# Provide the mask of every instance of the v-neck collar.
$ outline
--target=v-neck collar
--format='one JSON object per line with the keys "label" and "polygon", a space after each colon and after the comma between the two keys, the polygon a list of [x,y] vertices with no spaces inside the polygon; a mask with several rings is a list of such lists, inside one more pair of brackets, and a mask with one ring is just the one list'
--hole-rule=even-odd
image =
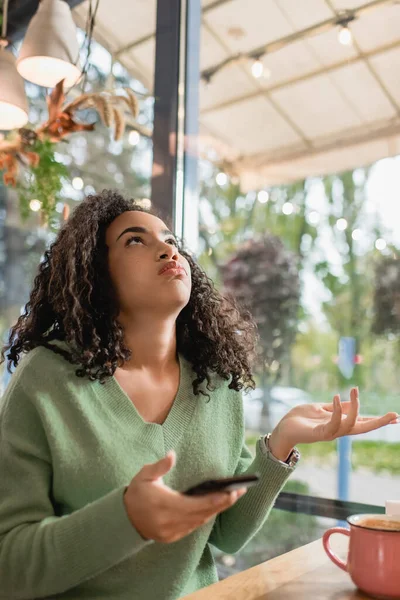
{"label": "v-neck collar", "polygon": [[99,399],[123,425],[134,427],[144,443],[150,442],[162,435],[166,452],[175,446],[177,442],[188,426],[193,414],[197,399],[194,395],[192,385],[194,374],[191,366],[182,355],[178,355],[180,371],[178,390],[168,414],[163,424],[145,421],[138,411],[135,405],[124,391],[114,376],[108,378],[104,384],[94,382],[93,387]]}

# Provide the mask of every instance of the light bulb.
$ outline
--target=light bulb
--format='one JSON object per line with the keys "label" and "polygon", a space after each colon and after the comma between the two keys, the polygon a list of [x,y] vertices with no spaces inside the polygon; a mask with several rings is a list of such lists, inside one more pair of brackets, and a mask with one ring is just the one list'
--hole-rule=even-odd
{"label": "light bulb", "polygon": [[84,185],[84,183],[81,177],[74,177],[72,181],[72,186],[73,184],[74,189],[79,191],[83,189]]}
{"label": "light bulb", "polygon": [[343,45],[347,45],[345,46],[351,45],[353,41],[353,37],[351,32],[348,26],[342,26],[339,31],[338,36],[338,41]]}
{"label": "light bulb", "polygon": [[294,210],[294,207],[292,203],[291,202],[287,202],[283,204],[282,210],[283,214],[288,215],[292,214]]}
{"label": "light bulb", "polygon": [[343,231],[347,229],[348,223],[346,219],[342,218],[341,218],[337,220],[336,225],[336,226],[339,231]]}
{"label": "light bulb", "polygon": [[39,211],[41,209],[42,203],[37,199],[32,199],[29,205],[31,210],[35,212]]}
{"label": "light bulb", "polygon": [[318,212],[314,210],[315,211],[311,211],[308,216],[308,222],[312,225],[316,225],[318,224],[320,220],[320,216]]}
{"label": "light bulb", "polygon": [[356,241],[361,239],[361,237],[362,233],[360,229],[354,229],[352,233],[352,239]]}
{"label": "light bulb", "polygon": [[260,203],[267,203],[269,199],[269,195],[268,191],[264,190],[260,190],[258,193],[257,198]]}
{"label": "light bulb", "polygon": [[259,78],[262,77],[264,71],[264,67],[262,62],[259,58],[253,62],[253,63],[251,68],[252,74],[255,78]]}
{"label": "light bulb", "polygon": [[384,250],[387,246],[387,244],[385,240],[381,238],[380,238],[376,240],[375,245],[376,249],[380,250]]}
{"label": "light bulb", "polygon": [[216,181],[219,186],[223,186],[227,184],[228,178],[226,174],[222,172],[219,172],[216,177]]}

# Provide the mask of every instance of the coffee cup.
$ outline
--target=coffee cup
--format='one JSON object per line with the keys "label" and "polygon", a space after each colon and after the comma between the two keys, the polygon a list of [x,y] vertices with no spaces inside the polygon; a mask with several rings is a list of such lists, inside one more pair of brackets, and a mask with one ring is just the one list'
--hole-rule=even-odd
{"label": "coffee cup", "polygon": [[[356,586],[364,592],[373,597],[388,600],[400,599],[400,516],[395,516],[375,514],[361,514],[348,517],[349,529],[340,527],[331,528],[323,535],[323,546],[330,559],[339,567],[348,573]],[[347,562],[342,561],[332,550],[329,543],[330,538],[333,533],[339,533],[350,537]]]}

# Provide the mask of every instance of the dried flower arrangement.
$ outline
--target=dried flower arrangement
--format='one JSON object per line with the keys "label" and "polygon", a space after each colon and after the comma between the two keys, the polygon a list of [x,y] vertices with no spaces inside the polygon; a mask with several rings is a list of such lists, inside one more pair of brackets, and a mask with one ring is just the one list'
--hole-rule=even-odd
{"label": "dried flower arrangement", "polygon": [[[106,128],[113,128],[115,140],[120,140],[125,132],[126,125],[125,112],[130,113],[135,119],[140,111],[137,96],[128,88],[122,88],[123,95],[113,91],[106,91],[82,94],[67,104],[64,92],[64,81],[60,81],[47,98],[48,120],[36,129],[22,128],[15,132],[7,139],[0,141],[0,168],[3,172],[4,185],[15,187],[19,193],[21,214],[24,219],[29,213],[29,202],[33,197],[41,202],[42,220],[46,222],[53,218],[56,204],[59,199],[63,181],[68,175],[67,167],[56,160],[55,155],[57,143],[70,134],[80,131],[94,131],[95,123],[84,123],[77,120],[76,112],[91,108],[96,111]],[[25,168],[25,182],[19,175],[19,165]]]}

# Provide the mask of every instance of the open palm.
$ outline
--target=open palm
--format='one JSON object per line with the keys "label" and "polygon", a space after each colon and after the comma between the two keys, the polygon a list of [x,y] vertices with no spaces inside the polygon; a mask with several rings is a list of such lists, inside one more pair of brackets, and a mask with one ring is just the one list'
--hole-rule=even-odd
{"label": "open palm", "polygon": [[350,395],[350,401],[341,402],[339,394],[335,396],[332,403],[326,404],[306,404],[293,408],[281,421],[278,426],[281,436],[291,441],[291,445],[302,443],[311,443],[321,441],[329,441],[347,435],[356,435],[368,432],[398,421],[398,414],[394,412],[378,417],[359,417],[360,406],[358,388],[352,388]]}

